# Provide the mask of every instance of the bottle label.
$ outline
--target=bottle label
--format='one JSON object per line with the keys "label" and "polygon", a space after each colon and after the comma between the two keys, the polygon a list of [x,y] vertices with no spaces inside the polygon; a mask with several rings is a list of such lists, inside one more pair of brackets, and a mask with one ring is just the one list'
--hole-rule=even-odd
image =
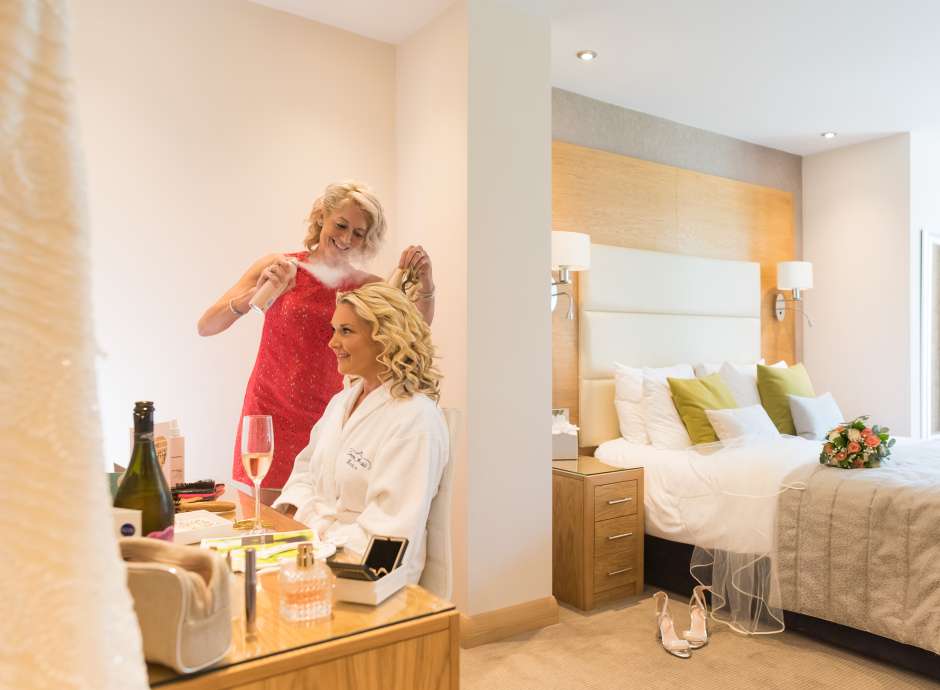
{"label": "bottle label", "polygon": [[165,530],[151,532],[145,537],[165,540],[173,543],[174,537],[174,525],[170,524]]}

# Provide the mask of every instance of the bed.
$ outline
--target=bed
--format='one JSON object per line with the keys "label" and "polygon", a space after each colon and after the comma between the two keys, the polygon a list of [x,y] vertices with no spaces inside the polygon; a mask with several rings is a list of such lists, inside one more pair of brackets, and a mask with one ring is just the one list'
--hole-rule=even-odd
{"label": "bed", "polygon": [[[940,447],[936,444],[898,443],[895,462],[881,469],[852,472],[819,467],[817,443],[791,438],[785,449],[760,449],[755,457],[774,457],[787,465],[779,480],[805,486],[799,491],[781,491],[767,530],[778,573],[787,627],[940,679]],[[581,445],[598,447],[595,455],[609,464],[646,468],[646,582],[681,593],[690,592],[693,582],[687,570],[694,542],[708,548],[709,524],[704,516],[691,531],[676,505],[677,496],[688,495],[703,478],[694,469],[713,459],[698,450],[670,451],[628,443],[620,437],[614,404],[613,362],[637,366],[665,367],[679,362],[752,361],[759,360],[761,311],[759,266],[749,262],[723,261],[596,245],[592,246],[592,269],[582,277],[580,308],[579,381]]]}

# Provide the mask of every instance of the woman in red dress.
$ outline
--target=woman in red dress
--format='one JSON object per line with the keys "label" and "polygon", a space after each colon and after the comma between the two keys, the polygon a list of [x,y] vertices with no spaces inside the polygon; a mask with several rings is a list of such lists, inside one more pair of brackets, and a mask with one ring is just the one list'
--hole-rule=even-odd
{"label": "woman in red dress", "polygon": [[[384,214],[377,198],[364,185],[349,182],[329,185],[311,211],[304,251],[285,255],[271,254],[256,261],[233,287],[205,312],[198,323],[199,334],[206,337],[224,331],[250,310],[249,302],[263,282],[269,281],[286,290],[267,310],[256,360],[245,394],[242,415],[261,414],[272,415],[275,435],[275,452],[272,465],[262,484],[265,503],[271,503],[291,473],[296,454],[308,444],[310,429],[319,419],[328,401],[342,388],[342,379],[328,343],[332,335],[331,322],[337,291],[347,291],[381,278],[355,268],[349,261],[374,256],[385,234]],[[416,305],[429,325],[434,315],[434,288],[429,257],[421,246],[411,246],[403,251],[398,267],[411,270],[419,282],[415,297]],[[239,419],[234,451],[233,476],[237,481],[252,484],[242,466],[240,447],[241,424]],[[294,274],[290,261],[302,262]]]}

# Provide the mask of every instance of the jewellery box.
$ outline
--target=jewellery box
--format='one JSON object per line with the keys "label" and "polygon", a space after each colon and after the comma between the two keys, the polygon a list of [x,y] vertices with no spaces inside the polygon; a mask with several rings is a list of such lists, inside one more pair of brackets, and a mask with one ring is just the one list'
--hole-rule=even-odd
{"label": "jewellery box", "polygon": [[400,567],[408,544],[408,539],[400,537],[372,536],[361,563],[349,563],[338,561],[327,561],[336,576],[335,596],[337,600],[370,605],[377,605],[406,585],[406,570]]}

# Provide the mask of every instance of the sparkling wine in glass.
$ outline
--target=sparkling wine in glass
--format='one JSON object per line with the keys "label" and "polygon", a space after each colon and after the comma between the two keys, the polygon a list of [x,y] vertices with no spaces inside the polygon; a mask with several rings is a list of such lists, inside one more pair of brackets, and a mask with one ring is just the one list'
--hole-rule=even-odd
{"label": "sparkling wine in glass", "polygon": [[274,449],[273,421],[271,415],[245,415],[242,422],[241,449],[243,467],[254,484],[255,494],[255,523],[252,533],[264,533],[261,519],[260,500],[261,483],[269,470],[272,462]]}

